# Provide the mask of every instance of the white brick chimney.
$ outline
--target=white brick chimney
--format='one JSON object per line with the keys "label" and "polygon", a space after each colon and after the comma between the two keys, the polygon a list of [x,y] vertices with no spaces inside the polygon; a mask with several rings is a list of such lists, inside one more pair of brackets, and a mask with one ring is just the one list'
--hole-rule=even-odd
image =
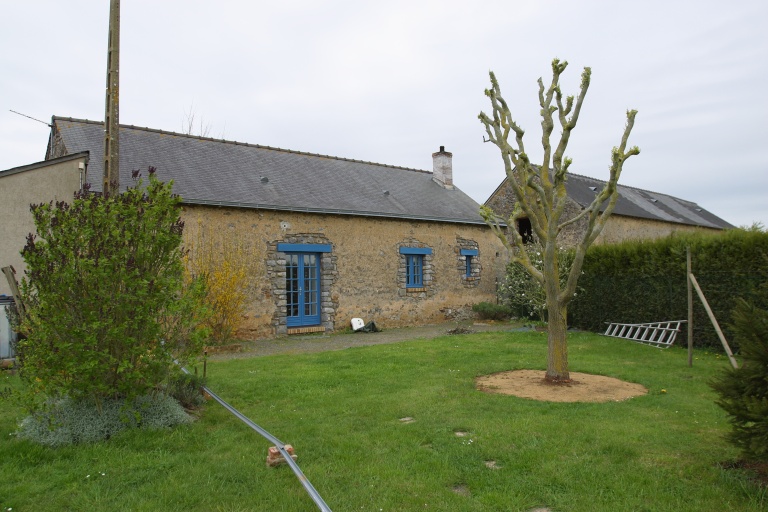
{"label": "white brick chimney", "polygon": [[444,146],[440,146],[440,150],[437,152],[432,154],[433,160],[433,180],[442,186],[447,189],[453,189],[452,166],[452,153],[445,151]]}

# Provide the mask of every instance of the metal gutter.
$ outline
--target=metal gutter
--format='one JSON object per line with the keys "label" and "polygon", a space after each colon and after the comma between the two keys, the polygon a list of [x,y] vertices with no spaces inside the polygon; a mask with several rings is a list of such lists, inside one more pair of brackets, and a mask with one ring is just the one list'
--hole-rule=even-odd
{"label": "metal gutter", "polygon": [[0,170],[0,178],[6,176],[49,166],[67,161],[85,158],[87,163],[89,156],[89,151],[84,151],[67,155],[48,160],[45,160],[22,166],[12,168],[5,170]]}

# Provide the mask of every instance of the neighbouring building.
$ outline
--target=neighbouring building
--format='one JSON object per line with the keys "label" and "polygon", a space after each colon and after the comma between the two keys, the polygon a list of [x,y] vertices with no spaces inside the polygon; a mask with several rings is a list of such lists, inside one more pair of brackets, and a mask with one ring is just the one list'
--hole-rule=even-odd
{"label": "neighbouring building", "polygon": [[[433,156],[433,172],[130,126],[120,126],[120,184],[123,189],[134,184],[130,171],[155,167],[161,180],[174,182],[174,191],[184,199],[185,240],[190,243],[201,236],[239,240],[249,259],[249,308],[240,336],[254,338],[273,335],[327,331],[347,327],[355,316],[388,328],[440,321],[476,302],[496,300],[496,282],[503,274],[506,259],[505,249],[479,216],[479,205],[453,185],[452,155],[441,147]],[[87,182],[98,192],[101,186],[104,127],[102,122],[54,117],[45,161],[0,172],[0,266],[14,265],[20,275],[23,266],[19,253],[27,233],[33,231],[29,203],[68,199]],[[0,293],[8,293],[7,283],[1,282]]]}
{"label": "neighbouring building", "polygon": [[[70,154],[51,160],[18,167],[0,172],[0,267],[12,266],[17,272],[17,279],[20,280],[23,273],[24,265],[20,252],[24,245],[28,234],[36,232],[29,205],[53,201],[70,201],[75,191],[79,190],[86,179],[85,174],[89,156],[87,152],[79,152]],[[4,276],[0,275],[0,295],[10,295],[10,289]]]}
{"label": "neighbouring building", "polygon": [[[639,189],[618,184],[619,197],[612,214],[595,243],[600,244],[616,243],[628,240],[652,239],[665,237],[678,232],[701,230],[714,232],[735,227],[704,209],[695,203],[664,194]],[[565,186],[569,201],[563,215],[564,220],[574,217],[590,204],[606,182],[584,176],[570,173]],[[502,218],[509,219],[515,203],[514,193],[506,177],[485,203],[489,207]],[[566,227],[561,234],[564,246],[574,246],[586,229],[586,219],[582,219]],[[530,235],[531,229],[530,222],[524,218],[519,220],[515,227],[521,235]]]}

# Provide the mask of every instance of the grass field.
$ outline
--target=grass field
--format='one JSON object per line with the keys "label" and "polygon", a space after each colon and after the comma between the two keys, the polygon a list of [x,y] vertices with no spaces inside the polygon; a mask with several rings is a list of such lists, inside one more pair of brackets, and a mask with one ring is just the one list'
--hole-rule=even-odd
{"label": "grass field", "polygon": [[[334,511],[481,511],[526,511],[544,506],[555,512],[604,511],[756,511],[768,508],[768,494],[741,471],[722,469],[718,464],[739,456],[722,438],[729,428],[724,414],[714,403],[715,396],[705,383],[729,362],[721,356],[697,352],[693,368],[688,368],[684,349],[664,350],[585,333],[570,334],[571,371],[602,374],[645,385],[648,395],[614,403],[546,403],[475,391],[473,381],[476,376],[512,369],[545,367],[545,335],[532,332],[471,334],[322,353],[209,362],[209,387],[247,416],[296,449],[302,470]],[[128,432],[101,444],[52,450],[15,439],[14,431],[21,412],[10,399],[0,400],[0,510],[29,511],[93,510],[308,511],[317,509],[288,467],[266,468],[267,442],[212,401],[196,423],[170,431]],[[0,388],[20,386],[16,377],[3,376]],[[399,421],[412,416],[411,424]]]}

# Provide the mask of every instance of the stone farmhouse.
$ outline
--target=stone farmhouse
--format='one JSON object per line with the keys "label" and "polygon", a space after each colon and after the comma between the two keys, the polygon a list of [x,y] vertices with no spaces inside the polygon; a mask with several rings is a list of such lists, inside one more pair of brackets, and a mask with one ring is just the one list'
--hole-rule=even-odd
{"label": "stone farmhouse", "polygon": [[[679,232],[701,230],[714,232],[735,227],[694,203],[664,194],[639,189],[617,184],[619,198],[612,214],[595,243],[600,244],[618,243],[623,241],[662,238]],[[569,202],[564,213],[564,220],[574,217],[592,202],[595,196],[604,186],[605,182],[585,176],[569,173],[566,188]],[[485,203],[499,216],[508,220],[515,204],[514,193],[506,177]],[[561,234],[564,246],[573,246],[587,227],[585,218],[566,227]],[[519,219],[516,228],[520,234],[526,236],[531,234],[530,222],[526,219]]]}
{"label": "stone farmhouse", "polygon": [[[247,338],[309,332],[326,332],[349,327],[351,318],[360,317],[386,328],[436,322],[473,303],[496,300],[496,282],[503,274],[506,258],[505,250],[478,214],[479,205],[453,185],[452,154],[442,147],[433,155],[433,171],[426,171],[130,126],[120,126],[120,186],[134,185],[130,171],[154,166],[161,181],[174,180],[174,191],[182,197],[186,241],[202,236],[239,240],[247,250],[249,274],[249,305],[241,336]],[[24,267],[19,252],[28,233],[34,231],[28,204],[58,200],[68,201],[87,182],[98,192],[101,187],[104,123],[53,116],[45,161],[0,172],[0,240],[0,266],[13,265],[20,275]],[[0,294],[10,293],[4,279],[0,284]]]}

